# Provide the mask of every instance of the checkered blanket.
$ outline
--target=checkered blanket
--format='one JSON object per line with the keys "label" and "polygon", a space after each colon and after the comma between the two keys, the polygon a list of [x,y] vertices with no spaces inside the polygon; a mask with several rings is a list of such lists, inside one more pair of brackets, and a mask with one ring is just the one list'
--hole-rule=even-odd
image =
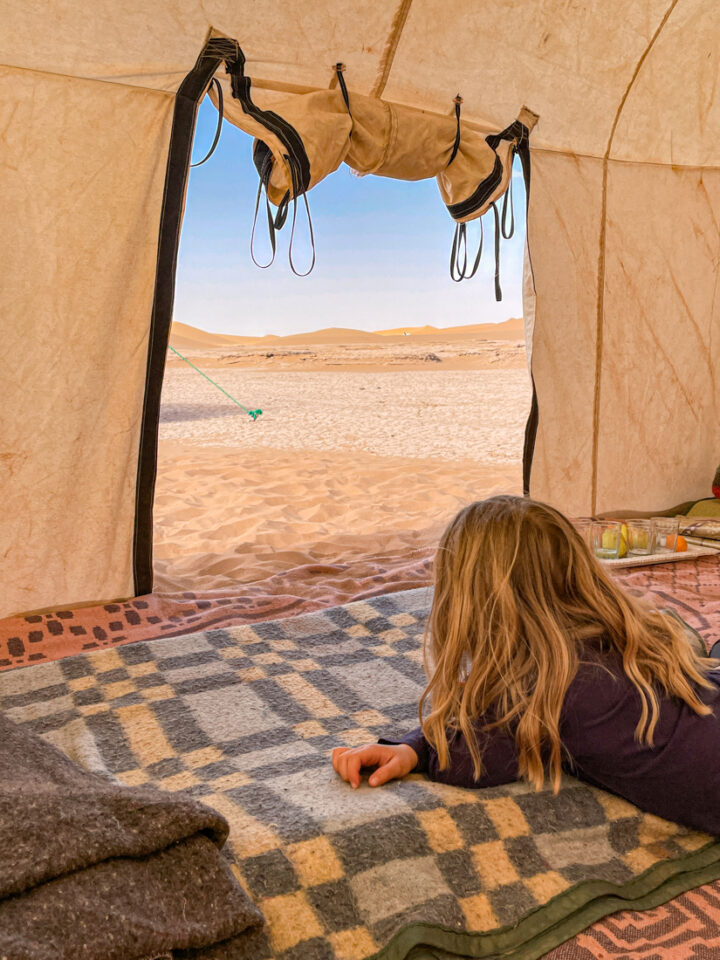
{"label": "checkered blanket", "polygon": [[184,790],[220,811],[231,824],[230,844],[244,884],[267,918],[264,931],[246,942],[246,960],[364,960],[377,954],[386,960],[425,956],[420,945],[454,956],[536,958],[604,914],[629,906],[647,908],[720,875],[720,842],[643,813],[624,801],[568,778],[558,797],[517,784],[477,791],[448,787],[414,776],[379,789],[352,790],[333,774],[328,755],[333,745],[362,743],[415,726],[418,699],[423,689],[421,641],[431,593],[420,588],[295,618],[128,645],[0,674],[0,706],[13,721],[27,724],[82,764],[132,785],[151,783],[169,791]]}

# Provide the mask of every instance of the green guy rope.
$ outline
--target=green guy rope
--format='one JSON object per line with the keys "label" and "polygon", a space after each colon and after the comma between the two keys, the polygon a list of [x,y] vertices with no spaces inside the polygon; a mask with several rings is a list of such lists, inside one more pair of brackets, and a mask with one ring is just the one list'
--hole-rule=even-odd
{"label": "green guy rope", "polygon": [[252,410],[247,408],[240,403],[218,384],[173,347],[169,344],[169,349],[173,351],[176,355],[199,373],[233,402],[248,414],[255,421],[262,413],[261,409]]}

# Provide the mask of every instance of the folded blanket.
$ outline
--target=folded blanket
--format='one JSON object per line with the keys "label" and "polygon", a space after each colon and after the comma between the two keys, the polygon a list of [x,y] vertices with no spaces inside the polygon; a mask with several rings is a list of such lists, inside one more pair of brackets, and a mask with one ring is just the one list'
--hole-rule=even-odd
{"label": "folded blanket", "polygon": [[680,518],[679,531],[684,537],[698,538],[713,542],[720,541],[720,520],[702,516],[690,516]]}
{"label": "folded blanket", "polygon": [[229,833],[225,818],[192,798],[148,788],[128,788],[106,777],[80,768],[56,748],[0,714],[0,956],[5,960],[130,960],[172,956],[235,957],[239,935],[261,924],[262,916],[239,885],[220,851]]}

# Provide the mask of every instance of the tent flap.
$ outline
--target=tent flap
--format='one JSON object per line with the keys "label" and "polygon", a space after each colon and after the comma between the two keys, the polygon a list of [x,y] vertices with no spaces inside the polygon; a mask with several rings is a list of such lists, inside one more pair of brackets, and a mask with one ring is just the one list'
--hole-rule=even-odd
{"label": "tent flap", "polygon": [[0,71],[3,149],[0,155],[0,203],[6,227],[0,234],[2,325],[6,362],[2,406],[0,539],[3,543],[0,612],[3,616],[65,602],[110,599],[133,594],[132,546],[135,512],[135,485],[159,224],[174,98],[159,92],[8,68]]}

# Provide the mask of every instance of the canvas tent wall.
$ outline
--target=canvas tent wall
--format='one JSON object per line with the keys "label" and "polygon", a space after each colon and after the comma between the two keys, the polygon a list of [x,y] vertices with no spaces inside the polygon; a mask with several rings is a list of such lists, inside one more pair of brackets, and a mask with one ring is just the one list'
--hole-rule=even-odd
{"label": "canvas tent wall", "polygon": [[363,0],[196,0],[11,4],[4,0],[0,41],[0,182],[3,344],[5,355],[0,462],[3,498],[0,614],[131,595],[151,589],[151,515],[159,392],[171,312],[175,259],[196,106],[217,63],[197,56],[213,34],[241,41],[255,89],[267,97],[327,89],[335,62],[344,62],[349,91],[444,115],[460,90],[466,119],[500,131],[525,103],[541,117],[532,139],[533,179],[528,223],[535,289],[526,276],[526,322],[539,414],[530,491],[575,515],[621,507],[658,507],[705,494],[720,450],[719,342],[717,297],[720,197],[720,97],[715,98],[720,52],[720,6],[703,0],[487,0],[405,0],[384,4]]}

